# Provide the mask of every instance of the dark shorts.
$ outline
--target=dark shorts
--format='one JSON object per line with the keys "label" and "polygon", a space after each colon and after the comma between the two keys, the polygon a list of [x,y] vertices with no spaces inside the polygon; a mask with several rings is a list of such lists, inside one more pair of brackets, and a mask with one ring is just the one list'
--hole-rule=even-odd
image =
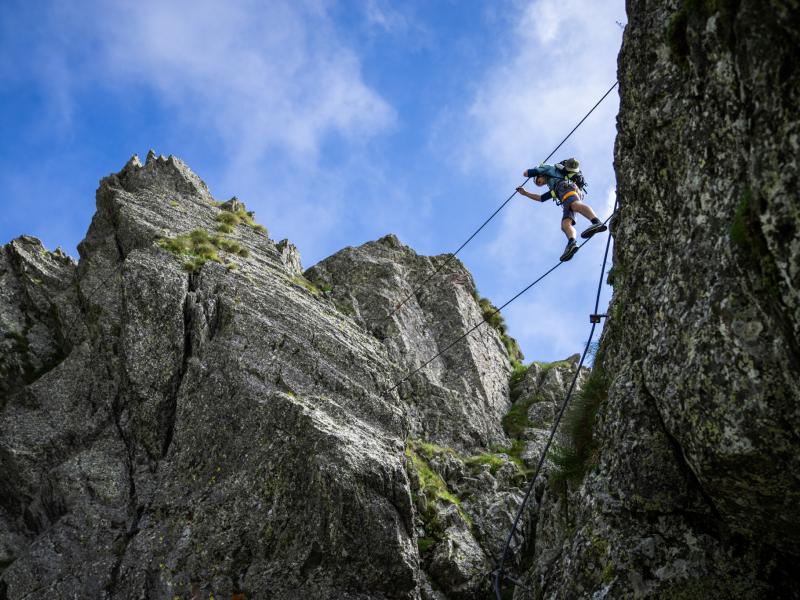
{"label": "dark shorts", "polygon": [[567,219],[571,220],[571,224],[574,226],[576,224],[574,212],[571,208],[571,200],[569,200],[562,205],[562,221]]}
{"label": "dark shorts", "polygon": [[561,204],[562,208],[562,220],[570,219],[572,225],[576,224],[574,212],[571,207],[572,202],[580,199],[580,193],[576,185],[570,182],[564,181],[560,181],[556,186],[555,190],[558,197],[562,198],[570,192],[577,192],[576,194],[572,194]]}

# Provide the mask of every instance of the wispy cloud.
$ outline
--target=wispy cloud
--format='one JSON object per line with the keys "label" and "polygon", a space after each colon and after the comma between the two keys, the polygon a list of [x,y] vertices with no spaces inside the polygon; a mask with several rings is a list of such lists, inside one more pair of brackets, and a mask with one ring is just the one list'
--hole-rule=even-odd
{"label": "wispy cloud", "polygon": [[[209,0],[85,0],[79,8],[52,0],[7,0],[12,9],[0,12],[0,78],[35,100],[21,99],[15,112],[31,119],[13,135],[38,138],[27,150],[35,163],[54,138],[60,144],[50,157],[61,170],[54,176],[37,167],[27,176],[43,181],[40,198],[82,198],[81,216],[91,212],[91,190],[99,174],[123,164],[130,151],[176,153],[188,160],[221,199],[235,194],[247,202],[275,238],[288,237],[299,246],[308,264],[337,249],[393,231],[421,252],[436,253],[455,249],[478,223],[521,181],[521,170],[541,160],[613,81],[624,9],[622,0],[508,0],[465,9],[459,2],[397,4],[384,0],[344,3],[327,0],[234,0],[222,3]],[[518,198],[460,255],[476,273],[481,290],[495,300],[506,299],[558,259],[563,242],[557,209]],[[616,94],[612,96],[555,157],[579,156],[592,186],[589,199],[600,213],[614,188],[611,166]],[[568,321],[571,298],[582,295],[573,282],[591,278],[594,241],[559,275],[561,316]],[[527,348],[540,345],[523,311],[509,312],[510,327]],[[50,200],[78,213],[74,200]],[[63,189],[68,174],[75,187],[69,196]]]}
{"label": "wispy cloud", "polygon": [[[44,10],[30,8],[25,16],[34,27],[28,39],[17,34],[14,59],[0,62],[3,73],[23,73],[45,94],[42,127],[51,135],[69,136],[73,118],[89,99],[100,95],[134,107],[145,99],[151,104],[138,113],[143,120],[169,116],[165,125],[184,139],[195,139],[203,154],[218,157],[214,167],[200,174],[216,180],[216,192],[245,198],[278,236],[290,235],[313,255],[319,254],[319,241],[341,226],[341,208],[357,169],[347,172],[330,164],[330,146],[352,157],[366,157],[370,142],[393,130],[397,119],[395,108],[364,78],[358,47],[330,14],[331,4],[324,0],[243,0],[221,3],[213,0],[91,2],[80,10],[53,2]],[[371,14],[387,27],[402,27],[401,14],[376,1]],[[306,181],[325,178],[325,190],[311,188]],[[160,146],[155,139],[151,143],[158,152],[174,153],[176,148]]]}
{"label": "wispy cloud", "polygon": [[[94,2],[80,10],[53,2],[45,10],[28,10],[29,41],[9,30],[19,40],[13,47],[19,55],[0,63],[4,75],[23,70],[48,95],[49,126],[55,129],[69,128],[71,113],[79,109],[77,96],[97,90],[116,91],[121,102],[142,91],[175,115],[175,121],[217,137],[231,162],[256,162],[273,150],[300,161],[316,161],[322,144],[333,135],[354,143],[391,130],[397,115],[388,102],[363,80],[358,52],[337,29],[325,2],[312,0],[276,0],[266,3],[249,0],[222,3],[211,0],[181,0],[173,2],[123,0],[114,2]],[[11,26],[3,21],[4,31]]]}
{"label": "wispy cloud", "polygon": [[[615,21],[624,19],[624,4],[617,0],[588,3],[581,0],[520,0],[513,3],[510,42],[499,50],[498,58],[477,81],[474,94],[460,117],[463,126],[455,144],[450,144],[452,160],[468,173],[480,172],[510,193],[516,182],[521,182],[522,169],[539,164],[616,80],[616,57],[623,33]],[[554,274],[545,291],[551,302],[521,301],[506,310],[511,332],[528,348],[544,347],[570,353],[579,346],[572,323],[587,312],[577,298],[593,295],[590,289],[597,281],[595,272],[602,258],[602,246],[594,241],[581,250],[578,260]],[[524,198],[515,198],[500,216],[495,236],[486,242],[483,263],[492,264],[507,282],[497,283],[495,293],[507,294],[516,286],[523,287],[519,273],[529,274],[530,281],[557,261],[565,240],[560,230],[561,211],[550,205],[541,205]],[[609,214],[614,200],[613,143],[616,133],[617,93],[613,92],[550,161],[579,156],[593,192],[587,199],[602,218]],[[589,224],[579,216],[578,230]]]}
{"label": "wispy cloud", "polygon": [[202,122],[217,133],[235,162],[258,162],[269,150],[279,149],[299,160],[314,161],[326,136],[339,135],[353,141],[377,134],[392,126],[395,116],[393,108],[362,80],[358,55],[341,40],[322,6],[317,3],[284,1],[220,3],[210,0],[187,2],[160,2],[152,0],[108,8],[100,7],[92,34],[96,36],[110,77],[127,85],[135,83],[152,88],[160,100],[175,108],[178,117],[196,124]]}
{"label": "wispy cloud", "polygon": [[393,8],[387,0],[365,0],[364,9],[367,21],[370,25],[379,27],[388,32],[395,32],[405,30],[409,25],[409,20],[404,14]]}
{"label": "wispy cloud", "polygon": [[[518,3],[521,19],[517,22],[509,45],[481,83],[469,110],[471,127],[460,152],[466,164],[483,163],[501,171],[518,172],[521,157],[528,157],[526,162],[535,163],[542,159],[578,121],[616,79],[616,56],[622,33],[615,21],[623,9],[620,2],[607,0],[589,4],[580,0],[539,0],[535,2]],[[613,93],[561,152],[589,156],[599,151],[614,137],[617,96]]]}
{"label": "wispy cloud", "polygon": [[[511,306],[506,312],[506,318],[514,321],[514,327],[511,333],[520,339],[527,341],[526,348],[528,355],[525,359],[532,360],[555,360],[563,358],[576,352],[584,340],[575,337],[582,331],[573,320],[567,318],[565,312],[560,304],[540,293],[538,300],[523,300]],[[536,349],[534,354],[530,349]]]}

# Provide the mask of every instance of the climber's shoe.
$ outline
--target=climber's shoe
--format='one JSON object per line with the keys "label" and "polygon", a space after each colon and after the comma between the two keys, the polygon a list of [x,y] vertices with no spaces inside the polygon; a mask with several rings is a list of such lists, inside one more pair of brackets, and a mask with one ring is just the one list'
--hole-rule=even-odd
{"label": "climber's shoe", "polygon": [[593,224],[581,233],[581,238],[588,239],[594,235],[594,234],[602,232],[607,230],[607,226],[601,222],[597,222],[599,223]]}
{"label": "climber's shoe", "polygon": [[565,249],[560,258],[562,262],[570,260],[573,256],[578,250],[578,247],[575,240],[570,239]]}

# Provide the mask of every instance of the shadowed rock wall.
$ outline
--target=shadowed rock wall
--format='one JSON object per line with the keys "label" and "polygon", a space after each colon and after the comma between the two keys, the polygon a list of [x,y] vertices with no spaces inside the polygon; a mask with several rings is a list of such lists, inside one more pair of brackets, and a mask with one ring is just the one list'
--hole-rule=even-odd
{"label": "shadowed rock wall", "polygon": [[800,423],[800,349],[800,203],[798,199],[798,135],[800,131],[797,2],[691,1],[628,2],[629,19],[619,60],[620,108],[615,162],[621,211],[615,235],[613,298],[597,364],[607,379],[606,399],[593,426],[600,450],[586,477],[565,495],[549,488],[542,503],[534,569],[529,574],[538,597],[551,598],[789,598],[798,597],[798,582],[793,567],[800,553]]}

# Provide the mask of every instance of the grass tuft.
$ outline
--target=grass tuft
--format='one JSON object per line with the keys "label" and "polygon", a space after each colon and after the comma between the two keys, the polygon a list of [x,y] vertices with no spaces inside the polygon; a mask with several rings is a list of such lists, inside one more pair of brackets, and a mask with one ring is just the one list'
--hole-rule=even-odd
{"label": "grass tuft", "polygon": [[205,263],[211,261],[219,263],[223,262],[218,251],[245,257],[249,256],[249,250],[234,240],[210,233],[203,229],[196,229],[187,234],[180,235],[174,238],[163,238],[157,241],[158,246],[172,253],[185,258],[184,269],[190,272],[198,272]]}
{"label": "grass tuft", "polygon": [[553,453],[553,461],[557,467],[553,475],[554,483],[559,481],[580,484],[589,470],[598,464],[599,456],[599,444],[593,432],[597,414],[602,403],[607,399],[609,383],[608,379],[601,367],[596,365],[580,392],[576,395],[567,411],[563,429],[566,439],[565,443],[557,446]]}
{"label": "grass tuft", "polygon": [[438,501],[448,503],[460,507],[461,503],[459,499],[451,492],[440,475],[431,469],[427,462],[412,451],[411,457],[419,479],[420,487],[421,492],[432,502]]}
{"label": "grass tuft", "polygon": [[513,370],[509,380],[510,398],[512,402],[516,402],[522,392],[521,387],[522,382],[527,374],[528,368],[521,363],[513,363]]}
{"label": "grass tuft", "polygon": [[294,276],[290,279],[293,283],[305,289],[311,293],[315,297],[319,297],[321,293],[320,289],[313,283],[304,277],[305,276],[299,275],[301,276]]}
{"label": "grass tuft", "polygon": [[526,399],[518,400],[514,403],[509,411],[502,419],[502,426],[507,435],[512,438],[518,438],[522,436],[526,429],[536,426],[528,417],[528,411],[533,404],[544,400],[540,395],[533,395]]}
{"label": "grass tuft", "polygon": [[473,296],[481,308],[483,319],[493,328],[498,332],[507,352],[509,360],[515,369],[523,364],[524,356],[520,349],[516,340],[507,333],[507,327],[505,321],[500,312],[491,302],[489,299],[480,296],[477,291],[473,291]]}
{"label": "grass tuft", "polygon": [[222,210],[216,217],[216,220],[221,223],[228,226],[233,227],[238,226],[241,221],[240,217],[235,213]]}
{"label": "grass tuft", "polygon": [[513,440],[512,445],[507,447],[501,446],[494,446],[491,452],[484,453],[468,457],[464,460],[465,464],[473,466],[484,465],[488,465],[492,474],[496,474],[503,466],[509,463],[513,464],[516,470],[516,476],[523,478],[527,476],[530,472],[521,457],[521,455],[525,448],[525,443],[520,440]]}
{"label": "grass tuft", "polygon": [[468,457],[464,462],[468,465],[488,465],[492,474],[495,474],[507,462],[500,454],[490,453],[483,453],[481,454]]}
{"label": "grass tuft", "polygon": [[220,224],[216,230],[225,233],[230,233],[240,224],[250,227],[255,231],[260,233],[267,234],[267,229],[263,225],[256,223],[254,211],[248,211],[242,206],[238,207],[235,211],[227,210],[230,205],[224,206],[227,203],[216,203],[215,206],[223,208],[216,217],[216,221]]}
{"label": "grass tuft", "polygon": [[558,367],[571,367],[572,364],[570,360],[560,360],[558,361],[548,362],[534,361],[535,364],[539,366],[541,370],[541,374],[543,375],[553,368]]}
{"label": "grass tuft", "polygon": [[416,440],[411,440],[407,443],[405,453],[413,469],[411,475],[417,479],[416,491],[413,492],[415,503],[420,496],[424,497],[425,511],[421,514],[426,536],[430,541],[426,543],[426,550],[443,539],[445,528],[438,518],[439,506],[449,504],[455,506],[461,518],[471,527],[472,522],[469,516],[462,510],[460,499],[451,492],[440,475],[433,470],[424,456],[428,453],[429,457],[441,451],[448,452],[454,451]]}

